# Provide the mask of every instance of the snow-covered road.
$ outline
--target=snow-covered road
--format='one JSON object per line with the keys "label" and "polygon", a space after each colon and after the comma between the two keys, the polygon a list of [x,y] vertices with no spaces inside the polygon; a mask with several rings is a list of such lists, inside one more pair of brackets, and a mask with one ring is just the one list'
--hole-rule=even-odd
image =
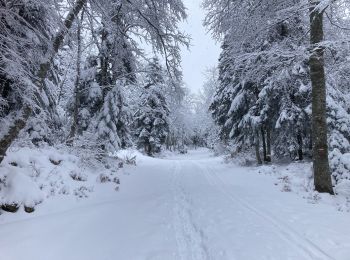
{"label": "snow-covered road", "polygon": [[324,260],[329,259],[350,260],[350,213],[337,212],[330,204],[310,204],[295,193],[283,193],[276,187],[272,176],[260,175],[246,169],[222,164],[222,159],[213,157],[207,150],[197,150],[185,155],[174,156],[167,159],[140,158],[137,167],[127,170],[122,177],[122,184],[119,192],[106,191],[102,185],[97,187],[91,198],[72,203],[61,199],[46,202],[33,215],[17,214],[14,218],[7,214],[0,216],[0,260],[121,260],[156,259],[163,260],[174,259],[203,260],[207,259],[230,260],[305,260],[309,259]]}

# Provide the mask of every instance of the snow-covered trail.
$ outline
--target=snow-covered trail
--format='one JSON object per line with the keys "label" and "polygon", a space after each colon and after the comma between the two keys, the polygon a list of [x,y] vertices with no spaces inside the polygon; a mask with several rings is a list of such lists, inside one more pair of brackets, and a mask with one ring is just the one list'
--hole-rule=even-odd
{"label": "snow-covered trail", "polygon": [[9,260],[33,259],[38,260],[116,260],[157,259],[161,260],[174,259],[203,260],[207,259],[248,260],[307,260],[311,259],[322,260],[329,259],[350,260],[350,220],[349,213],[337,212],[332,206],[324,204],[308,204],[307,201],[292,193],[283,193],[273,185],[273,177],[258,175],[243,168],[223,165],[220,158],[212,157],[208,150],[197,150],[184,155],[163,159],[141,158],[137,167],[129,170],[122,179],[121,191],[112,193],[101,186],[97,188],[90,199],[72,203],[62,200],[48,202],[40,207],[33,215],[17,214],[15,220],[8,215],[0,216],[0,259]]}

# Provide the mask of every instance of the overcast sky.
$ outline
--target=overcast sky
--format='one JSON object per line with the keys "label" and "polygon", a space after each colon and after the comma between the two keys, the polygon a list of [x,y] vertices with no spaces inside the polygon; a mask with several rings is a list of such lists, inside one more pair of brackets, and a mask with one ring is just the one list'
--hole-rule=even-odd
{"label": "overcast sky", "polygon": [[182,57],[183,61],[182,64],[183,68],[184,80],[188,88],[195,92],[197,92],[202,86],[205,80],[204,73],[206,69],[217,65],[217,63],[220,51],[220,46],[211,38],[210,34],[207,34],[205,29],[202,25],[204,17],[204,10],[202,10],[200,6],[201,0],[183,0],[188,10],[188,17],[187,21],[183,26],[183,30],[192,37],[191,46],[189,52],[185,47],[182,52]]}

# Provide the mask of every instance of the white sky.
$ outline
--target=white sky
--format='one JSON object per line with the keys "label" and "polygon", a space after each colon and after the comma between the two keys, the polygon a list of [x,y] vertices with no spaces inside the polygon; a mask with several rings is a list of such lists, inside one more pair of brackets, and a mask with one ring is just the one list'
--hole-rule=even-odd
{"label": "white sky", "polygon": [[217,65],[220,52],[220,46],[212,39],[210,34],[205,32],[207,31],[202,24],[205,14],[204,10],[200,8],[201,0],[183,0],[188,10],[188,17],[187,21],[183,26],[183,30],[192,37],[191,46],[189,52],[185,47],[182,52],[182,63],[185,85],[193,92],[197,92],[202,86],[205,80],[204,74],[206,69]]}

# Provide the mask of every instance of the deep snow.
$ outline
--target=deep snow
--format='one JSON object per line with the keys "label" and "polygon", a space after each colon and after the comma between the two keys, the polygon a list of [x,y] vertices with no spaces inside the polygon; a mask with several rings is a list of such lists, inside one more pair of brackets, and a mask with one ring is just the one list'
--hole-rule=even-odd
{"label": "deep snow", "polygon": [[119,173],[121,180],[121,185],[118,192],[101,184],[95,185],[94,190],[87,199],[72,199],[72,197],[52,197],[38,206],[32,215],[21,212],[15,214],[3,213],[0,217],[0,259],[9,260],[119,260],[157,259],[162,260],[173,259],[282,260],[327,259],[350,260],[350,213],[337,211],[331,202],[332,198],[323,197],[311,203],[295,192],[282,192],[274,174],[259,174],[256,170],[222,163],[222,158],[212,156],[208,150],[200,149],[185,155],[173,155],[164,159],[150,158],[138,155],[136,167],[128,167]]}

